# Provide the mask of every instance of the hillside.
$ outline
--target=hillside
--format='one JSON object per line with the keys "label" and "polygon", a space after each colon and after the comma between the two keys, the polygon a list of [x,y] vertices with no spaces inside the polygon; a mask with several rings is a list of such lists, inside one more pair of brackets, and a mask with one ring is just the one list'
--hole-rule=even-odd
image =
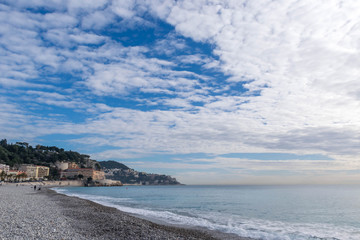
{"label": "hillside", "polygon": [[170,176],[161,174],[156,174],[143,172],[139,172],[135,170],[130,168],[123,164],[115,161],[105,161],[99,162],[101,166],[105,173],[106,178],[109,179],[120,181],[124,184],[150,185],[176,185],[181,184],[176,179]]}
{"label": "hillside", "polygon": [[59,171],[54,164],[58,161],[73,162],[82,168],[89,167],[89,164],[96,169],[100,170],[101,167],[104,171],[107,179],[118,180],[126,184],[158,185],[180,184],[176,179],[166,175],[148,173],[136,171],[121,163],[111,160],[99,162],[90,159],[90,156],[73,151],[65,151],[64,149],[53,146],[47,146],[37,145],[34,147],[25,142],[8,143],[6,139],[0,140],[0,164],[4,164],[16,169],[22,164],[31,164],[45,166],[50,168],[50,179],[60,179]]}
{"label": "hillside", "polygon": [[34,147],[25,142],[18,142],[14,144],[8,144],[6,139],[0,140],[0,163],[9,165],[11,167],[21,164],[32,164],[48,166],[48,167],[57,161],[69,161],[74,162],[80,165],[85,165],[87,160],[90,156],[76,152],[72,151],[65,151],[64,149],[53,146],[47,146],[37,145]]}
{"label": "hillside", "polygon": [[[58,170],[55,166],[54,163],[58,161],[64,161],[77,163],[79,167],[87,167],[90,156],[73,151],[65,151],[64,149],[53,146],[47,146],[37,145],[34,147],[25,142],[18,142],[14,144],[8,143],[6,139],[2,139],[0,142],[0,164],[4,164],[8,165],[12,168],[16,169],[22,164],[31,164],[45,166],[50,168],[50,178],[55,179],[59,179],[59,174]],[[100,168],[96,162],[95,164],[95,168]]]}
{"label": "hillside", "polygon": [[106,161],[100,161],[99,163],[101,167],[101,168],[110,169],[123,169],[125,170],[130,169],[130,168],[123,164],[116,161],[110,160]]}

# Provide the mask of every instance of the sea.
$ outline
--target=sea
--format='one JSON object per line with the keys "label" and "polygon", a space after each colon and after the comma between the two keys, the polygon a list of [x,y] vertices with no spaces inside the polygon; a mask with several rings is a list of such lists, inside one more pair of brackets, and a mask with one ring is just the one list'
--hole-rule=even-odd
{"label": "sea", "polygon": [[360,185],[296,185],[274,186],[207,186],[177,185],[175,186],[133,186],[111,187],[79,187],[55,188],[54,190],[60,193],[85,199],[107,206],[113,207],[128,213],[158,222],[163,222],[187,227],[204,228],[256,239],[273,240],[289,239],[293,240],[336,239],[360,240]]}

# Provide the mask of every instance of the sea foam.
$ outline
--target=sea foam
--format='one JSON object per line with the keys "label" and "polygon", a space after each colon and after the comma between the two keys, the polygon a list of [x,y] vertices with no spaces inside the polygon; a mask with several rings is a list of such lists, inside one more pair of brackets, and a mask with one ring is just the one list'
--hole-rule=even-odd
{"label": "sea foam", "polygon": [[236,234],[240,236],[268,240],[273,240],[284,239],[295,240],[324,239],[328,240],[343,239],[354,240],[360,239],[360,229],[352,226],[338,226],[334,224],[314,223],[298,223],[263,219],[251,217],[241,216],[237,214],[224,213],[224,211],[214,209],[210,211],[199,207],[179,208],[164,205],[163,209],[141,203],[136,199],[131,197],[119,197],[99,195],[73,191],[74,188],[55,188],[54,190],[60,193],[85,199],[107,206],[115,208],[128,213],[146,218],[165,222],[171,224],[193,227],[202,227],[213,230]]}

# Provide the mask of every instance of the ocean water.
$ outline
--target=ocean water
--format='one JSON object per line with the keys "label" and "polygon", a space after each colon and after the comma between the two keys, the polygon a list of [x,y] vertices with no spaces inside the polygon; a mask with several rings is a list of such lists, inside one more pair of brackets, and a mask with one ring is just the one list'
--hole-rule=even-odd
{"label": "ocean water", "polygon": [[83,188],[85,187],[54,188],[57,192],[86,199],[133,214],[158,221],[164,221],[171,224],[182,225],[193,227],[203,227],[228,233],[233,233],[241,236],[267,240],[296,239],[360,239],[360,186],[337,186],[136,186]]}

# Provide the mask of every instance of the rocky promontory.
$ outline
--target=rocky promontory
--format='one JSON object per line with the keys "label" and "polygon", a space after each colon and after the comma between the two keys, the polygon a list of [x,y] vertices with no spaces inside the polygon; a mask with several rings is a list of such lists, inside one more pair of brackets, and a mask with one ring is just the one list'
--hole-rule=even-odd
{"label": "rocky promontory", "polygon": [[124,184],[145,185],[177,185],[182,184],[174,178],[168,175],[149,173],[136,171],[121,163],[115,161],[109,160],[111,161],[103,161],[99,162],[102,169],[105,173],[106,180],[108,179],[120,181]]}

